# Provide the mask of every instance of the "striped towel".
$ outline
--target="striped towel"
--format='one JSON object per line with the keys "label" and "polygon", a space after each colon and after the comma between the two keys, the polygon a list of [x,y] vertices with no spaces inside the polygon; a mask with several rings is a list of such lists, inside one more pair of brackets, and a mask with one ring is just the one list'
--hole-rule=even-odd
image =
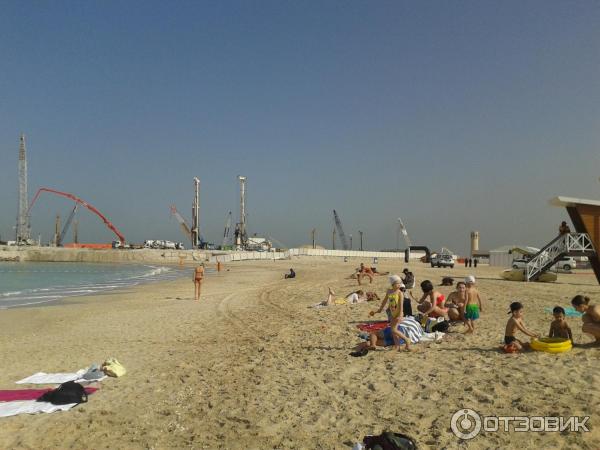
{"label": "striped towel", "polygon": [[398,325],[398,330],[410,339],[413,344],[418,343],[423,335],[423,330],[420,324],[412,317],[408,316],[403,319]]}

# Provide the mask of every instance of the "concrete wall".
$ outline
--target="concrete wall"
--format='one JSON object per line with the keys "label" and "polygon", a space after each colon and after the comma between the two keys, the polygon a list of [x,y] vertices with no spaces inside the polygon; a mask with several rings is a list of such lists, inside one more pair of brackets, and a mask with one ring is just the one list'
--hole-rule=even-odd
{"label": "concrete wall", "polygon": [[[342,250],[314,249],[308,248],[302,248],[298,249],[290,249],[290,253],[294,256],[312,256],[339,257],[373,258],[386,259],[391,258],[400,259],[404,259],[405,255],[404,252],[386,252],[364,251]],[[426,255],[422,252],[411,252],[411,259],[418,259]]]}
{"label": "concrete wall", "polygon": [[191,251],[142,249],[136,250],[105,250],[77,249],[46,247],[28,247],[0,246],[0,261],[63,262],[115,263],[157,263],[178,264],[193,263],[207,260],[211,254],[203,251]]}
{"label": "concrete wall", "polygon": [[[93,249],[81,249],[46,247],[28,247],[0,246],[0,261],[71,262],[112,263],[142,263],[191,264],[205,261],[226,263],[224,262],[251,260],[276,260],[289,259],[293,257],[328,257],[341,258],[346,257],[363,258],[368,261],[373,258],[386,259],[404,259],[404,252],[379,252],[315,249],[293,249],[283,252],[214,252],[195,250],[161,250],[149,249],[125,250],[109,249],[105,250]],[[421,252],[411,252],[411,259],[417,259],[425,255]]]}

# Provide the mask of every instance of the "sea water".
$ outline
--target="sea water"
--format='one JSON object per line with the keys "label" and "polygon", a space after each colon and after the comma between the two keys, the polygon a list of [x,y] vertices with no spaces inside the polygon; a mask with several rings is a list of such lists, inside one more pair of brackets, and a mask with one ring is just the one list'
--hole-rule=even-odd
{"label": "sea water", "polygon": [[190,269],[157,265],[125,264],[71,263],[38,263],[28,262],[22,263],[0,262],[0,309],[24,306],[41,306],[55,302],[61,298],[94,294],[110,290],[125,288],[148,282],[170,280],[184,276],[190,276]]}

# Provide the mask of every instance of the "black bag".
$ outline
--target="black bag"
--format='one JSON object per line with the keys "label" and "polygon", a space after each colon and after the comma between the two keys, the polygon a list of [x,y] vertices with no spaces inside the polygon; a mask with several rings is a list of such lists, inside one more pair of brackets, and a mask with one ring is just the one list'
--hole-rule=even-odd
{"label": "black bag", "polygon": [[448,321],[441,321],[443,322],[439,322],[432,327],[432,332],[440,332],[445,333],[447,332],[449,328],[449,324]]}
{"label": "black bag", "polygon": [[44,402],[49,402],[56,405],[61,405],[75,403],[77,404],[87,402],[88,397],[83,386],[73,381],[69,381],[60,385],[59,387],[42,395],[37,401]]}
{"label": "black bag", "polygon": [[413,439],[406,435],[399,433],[385,432],[380,435],[374,436],[364,436],[363,442],[368,450],[417,450],[417,446]]}

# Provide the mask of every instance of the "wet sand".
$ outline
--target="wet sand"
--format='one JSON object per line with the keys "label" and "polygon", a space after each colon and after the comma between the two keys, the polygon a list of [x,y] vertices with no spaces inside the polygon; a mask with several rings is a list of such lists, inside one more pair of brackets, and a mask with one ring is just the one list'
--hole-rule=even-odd
{"label": "wet sand", "polygon": [[[358,340],[356,324],[369,319],[368,311],[376,306],[365,304],[314,309],[309,306],[324,299],[329,285],[343,296],[356,288],[356,281],[345,278],[359,262],[305,258],[290,261],[236,263],[206,280],[201,303],[193,302],[192,268],[189,279],[143,286],[129,291],[99,296],[69,299],[55,306],[0,311],[0,389],[18,389],[14,381],[39,371],[52,372],[74,371],[114,355],[129,371],[123,378],[106,380],[88,402],[67,412],[0,418],[0,448],[115,448],[348,449],[365,435],[388,429],[412,435],[422,448],[565,448],[600,449],[600,348],[575,348],[567,354],[528,353],[509,355],[499,352],[510,302],[519,299],[525,306],[525,322],[534,332],[547,333],[551,318],[543,309],[557,305],[568,306],[573,295],[585,294],[600,302],[600,288],[591,273],[560,274],[557,283],[524,283],[499,280],[497,267],[434,269],[419,263],[409,264],[419,281],[428,278],[438,285],[443,276],[464,277],[468,272],[476,275],[485,306],[474,336],[463,336],[459,326],[441,344],[420,345],[417,354],[377,351],[357,359],[348,355]],[[460,441],[450,430],[451,416],[461,408],[470,408],[484,415],[529,416],[562,415],[590,416],[588,433],[484,433],[469,441]],[[568,318],[576,342],[592,341],[581,333],[580,319]],[[387,277],[377,277],[370,288],[382,296],[387,286]],[[404,263],[380,261],[379,269],[400,273]],[[294,266],[298,278],[284,281],[282,274]],[[446,295],[451,288],[438,287]]]}

